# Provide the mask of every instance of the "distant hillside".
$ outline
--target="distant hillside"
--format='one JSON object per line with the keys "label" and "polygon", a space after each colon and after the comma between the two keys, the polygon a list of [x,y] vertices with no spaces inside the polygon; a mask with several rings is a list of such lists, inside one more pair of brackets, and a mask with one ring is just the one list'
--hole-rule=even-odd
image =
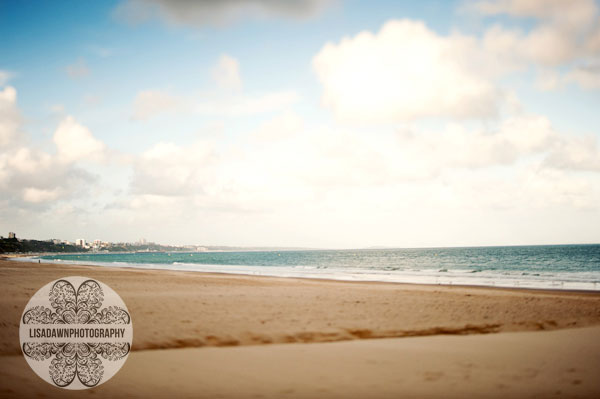
{"label": "distant hillside", "polygon": [[24,253],[33,252],[37,253],[42,252],[85,252],[85,249],[73,245],[61,244],[55,244],[49,241],[27,240],[19,240],[15,238],[2,238],[0,241],[0,253]]}

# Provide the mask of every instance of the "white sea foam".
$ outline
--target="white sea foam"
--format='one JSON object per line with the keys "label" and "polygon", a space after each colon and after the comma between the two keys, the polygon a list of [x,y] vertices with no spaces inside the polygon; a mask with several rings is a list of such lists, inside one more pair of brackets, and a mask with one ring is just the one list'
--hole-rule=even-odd
{"label": "white sea foam", "polygon": [[[121,267],[126,268],[202,272],[280,277],[323,279],[347,281],[365,281],[447,285],[461,285],[507,287],[571,290],[600,290],[600,272],[595,271],[571,273],[546,273],[542,272],[525,274],[521,271],[477,270],[467,269],[445,269],[441,268],[417,270],[413,269],[397,270],[349,268],[332,267],[320,268],[316,266],[265,266],[225,265],[178,262],[167,264],[115,262],[97,262],[81,259],[72,260],[48,259],[41,259],[43,263],[83,264],[107,267]],[[15,260],[30,261],[37,258],[15,258]],[[443,272],[439,270],[448,270]]]}

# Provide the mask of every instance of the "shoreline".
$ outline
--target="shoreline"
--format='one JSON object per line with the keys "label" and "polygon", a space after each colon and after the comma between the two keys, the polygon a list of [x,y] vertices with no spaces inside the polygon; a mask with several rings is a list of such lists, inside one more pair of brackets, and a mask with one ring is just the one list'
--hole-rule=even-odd
{"label": "shoreline", "polygon": [[[373,280],[349,280],[318,277],[286,276],[267,275],[227,272],[207,271],[179,270],[144,267],[110,266],[82,263],[73,263],[76,261],[44,261],[43,258],[41,263],[19,259],[14,261],[36,265],[58,265],[95,268],[124,271],[138,270],[141,271],[149,271],[198,274],[218,276],[241,276],[254,278],[277,279],[304,280],[327,282],[336,282],[354,284],[366,283],[373,284],[382,284],[401,285],[431,287],[447,287],[466,288],[516,291],[548,293],[562,293],[585,294],[600,295],[600,290],[571,289],[549,288],[523,287],[516,287],[468,284],[447,284],[441,283],[437,284],[429,283],[385,281]],[[0,262],[15,260],[8,258],[4,259],[0,255]]]}
{"label": "shoreline", "polygon": [[[167,273],[214,276],[215,277],[239,276],[260,279],[275,279],[323,282],[336,282],[346,284],[359,284],[390,285],[405,286],[419,288],[419,287],[457,289],[476,289],[512,292],[512,291],[528,293],[555,294],[587,294],[600,297],[600,290],[571,289],[524,287],[508,287],[504,286],[457,284],[444,284],[400,282],[390,281],[366,280],[348,280],[316,277],[283,276],[248,274],[242,273],[207,271],[175,270],[169,269],[138,267],[116,266],[108,266],[82,263],[44,262],[39,263],[22,260],[18,260],[19,263],[27,263],[34,266],[45,265],[70,266],[93,269],[122,271],[126,272],[131,271],[143,271]],[[3,261],[12,261],[12,259],[3,259],[0,255],[0,269]]]}
{"label": "shoreline", "polygon": [[[487,289],[527,290],[536,291],[586,293],[593,293],[600,294],[600,289],[566,288],[533,287],[529,286],[487,285],[485,284],[441,283],[399,281],[369,280],[364,280],[307,276],[280,276],[272,274],[255,274],[231,271],[210,271],[172,269],[160,268],[169,264],[161,264],[157,263],[155,267],[151,267],[155,264],[139,263],[143,266],[126,266],[106,265],[99,262],[91,263],[85,263],[85,261],[72,260],[60,260],[62,261],[40,259],[41,263],[34,262],[30,257],[43,255],[39,254],[37,255],[26,255],[12,256],[0,255],[0,260],[23,262],[24,263],[73,266],[125,270],[142,270],[166,272],[210,274],[220,275],[243,276],[262,278],[275,278],[326,281],[334,281],[352,283],[404,284],[420,286],[445,287],[456,287],[463,288],[476,287]],[[131,265],[138,265],[132,262]]]}

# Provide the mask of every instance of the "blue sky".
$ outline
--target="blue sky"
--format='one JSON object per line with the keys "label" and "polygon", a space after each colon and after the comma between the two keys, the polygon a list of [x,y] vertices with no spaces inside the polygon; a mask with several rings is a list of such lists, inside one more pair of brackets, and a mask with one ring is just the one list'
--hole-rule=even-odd
{"label": "blue sky", "polygon": [[0,88],[3,92],[0,158],[0,228],[33,238],[78,238],[133,241],[142,237],[159,242],[237,245],[284,245],[326,247],[487,245],[598,242],[600,238],[600,168],[598,108],[600,101],[600,33],[597,1],[554,2],[507,0],[463,2],[431,1],[327,1],[299,0],[284,7],[267,1],[167,2],[160,0],[126,0],[107,2],[1,2],[0,7]]}

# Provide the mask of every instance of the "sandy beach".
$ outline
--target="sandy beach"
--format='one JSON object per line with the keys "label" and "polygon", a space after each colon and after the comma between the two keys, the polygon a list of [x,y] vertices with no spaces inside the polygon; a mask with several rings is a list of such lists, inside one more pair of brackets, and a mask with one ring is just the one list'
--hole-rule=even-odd
{"label": "sandy beach", "polygon": [[[2,260],[0,264],[1,297],[0,302],[0,397],[91,395],[98,397],[440,397],[598,397],[600,393],[600,293],[451,286],[437,286],[316,280],[31,263]],[[132,353],[121,371],[111,380],[94,389],[76,393],[54,388],[37,377],[29,368],[20,352],[18,335],[19,319],[28,300],[41,286],[60,277],[77,275],[95,278],[111,286],[127,304],[135,327]]]}

